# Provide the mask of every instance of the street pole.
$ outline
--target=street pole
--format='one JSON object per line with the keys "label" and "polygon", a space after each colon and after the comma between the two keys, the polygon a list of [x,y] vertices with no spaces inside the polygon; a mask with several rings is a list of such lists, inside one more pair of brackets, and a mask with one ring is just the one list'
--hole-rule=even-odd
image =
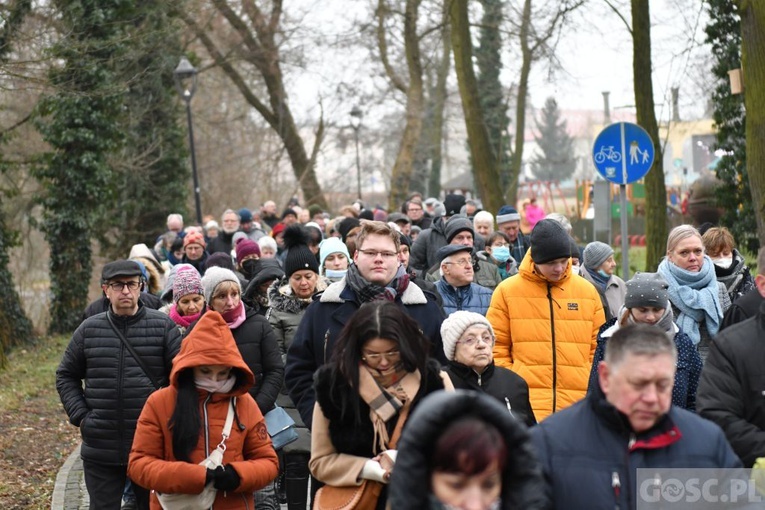
{"label": "street pole", "polygon": [[357,181],[357,195],[359,200],[363,200],[362,198],[361,185],[361,173],[360,164],[359,145],[359,141],[358,128],[354,128],[355,136],[355,143],[356,159]]}
{"label": "street pole", "polygon": [[198,225],[202,225],[202,217],[200,195],[200,189],[198,179],[193,130],[192,116],[190,103],[191,101],[191,97],[184,97],[186,104],[188,128],[193,179],[196,216]]}

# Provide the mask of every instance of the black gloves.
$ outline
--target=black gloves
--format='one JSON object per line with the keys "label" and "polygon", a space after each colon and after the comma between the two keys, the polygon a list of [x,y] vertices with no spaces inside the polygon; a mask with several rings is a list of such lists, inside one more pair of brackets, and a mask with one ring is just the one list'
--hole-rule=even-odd
{"label": "black gloves", "polygon": [[214,470],[213,474],[214,486],[216,489],[226,491],[233,491],[239,487],[241,479],[235,470],[231,465],[224,466],[220,466]]}
{"label": "black gloves", "polygon": [[215,472],[213,469],[207,468],[206,471],[205,486],[214,480],[214,476]]}

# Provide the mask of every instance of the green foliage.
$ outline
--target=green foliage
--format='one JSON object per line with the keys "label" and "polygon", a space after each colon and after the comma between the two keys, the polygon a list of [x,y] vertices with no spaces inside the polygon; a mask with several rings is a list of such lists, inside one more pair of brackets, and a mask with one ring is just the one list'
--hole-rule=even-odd
{"label": "green foliage", "polygon": [[37,126],[43,137],[54,149],[34,171],[44,190],[40,200],[44,208],[43,230],[51,248],[51,333],[71,332],[78,324],[81,312],[87,304],[88,287],[92,270],[91,240],[119,239],[120,247],[113,250],[114,257],[126,257],[131,242],[147,240],[147,230],[160,229],[168,210],[181,209],[184,194],[185,172],[182,131],[178,128],[176,115],[178,104],[171,96],[172,71],[180,53],[174,28],[169,4],[156,1],[137,2],[126,0],[57,0],[52,3],[61,18],[63,38],[51,49],[52,56],[62,64],[50,72],[49,79],[57,92],[42,99],[38,106]]}
{"label": "green foliage", "polygon": [[720,222],[730,229],[740,246],[746,250],[756,253],[759,246],[756,221],[746,167],[746,150],[745,113],[742,96],[734,96],[730,94],[728,70],[741,67],[740,49],[741,45],[740,17],[733,0],[705,0],[709,9],[709,23],[705,29],[708,42],[711,46],[715,62],[712,71],[716,79],[716,85],[712,97],[714,108],[714,119],[717,126],[717,147],[726,153],[718,161],[716,169],[717,178],[723,183],[716,190],[718,206],[724,211]]}
{"label": "green foliage", "polygon": [[511,162],[511,142],[508,130],[510,122],[507,112],[507,106],[506,95],[499,78],[503,66],[501,56],[502,39],[499,25],[503,17],[503,0],[481,0],[483,11],[479,32],[479,46],[474,49],[475,62],[478,70],[477,77],[477,82],[481,100],[481,106],[491,146],[494,152],[504,191],[509,185]]}
{"label": "green foliage", "polygon": [[572,177],[577,164],[574,158],[573,140],[567,133],[565,120],[561,120],[561,114],[555,99],[551,97],[546,100],[545,105],[541,113],[541,119],[537,119],[537,127],[539,134],[536,139],[542,153],[537,155],[531,162],[532,171],[537,179],[545,181],[562,181]]}

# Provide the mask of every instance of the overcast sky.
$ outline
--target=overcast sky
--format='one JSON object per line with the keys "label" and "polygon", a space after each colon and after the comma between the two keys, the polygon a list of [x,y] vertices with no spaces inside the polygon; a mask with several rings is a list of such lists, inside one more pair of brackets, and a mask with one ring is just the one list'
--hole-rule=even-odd
{"label": "overcast sky", "polygon": [[[294,67],[286,66],[293,111],[299,119],[318,118],[317,98],[322,97],[325,116],[342,124],[353,102],[365,102],[365,122],[373,123],[383,115],[400,96],[384,96],[381,64],[364,49],[340,49],[335,43],[339,40],[352,39],[357,32],[357,22],[369,22],[367,2],[360,0],[286,0],[284,12],[299,13],[292,18],[300,18],[301,29],[293,35],[292,44],[302,45],[306,55],[305,61]],[[531,78],[530,91],[531,103],[539,109],[548,96],[554,96],[562,108],[575,109],[584,108],[603,109],[602,91],[611,91],[611,108],[633,107],[635,101],[632,86],[632,57],[631,38],[623,22],[600,0],[591,0],[588,8],[576,16],[560,41],[558,52],[562,68],[551,75],[546,65],[536,64]],[[708,50],[703,44],[706,13],[700,0],[651,0],[652,28],[653,81],[658,116],[666,120],[669,115],[669,88],[680,86],[681,115],[685,118],[700,117],[705,100],[697,82],[702,72],[698,61]],[[509,49],[504,56],[505,68],[501,78],[506,87],[515,81],[519,64]],[[349,86],[355,87],[362,99],[348,99],[337,93]],[[630,21],[629,0],[611,0],[622,8],[626,18]],[[324,44],[315,44],[317,36]],[[507,47],[517,43],[506,42]]]}

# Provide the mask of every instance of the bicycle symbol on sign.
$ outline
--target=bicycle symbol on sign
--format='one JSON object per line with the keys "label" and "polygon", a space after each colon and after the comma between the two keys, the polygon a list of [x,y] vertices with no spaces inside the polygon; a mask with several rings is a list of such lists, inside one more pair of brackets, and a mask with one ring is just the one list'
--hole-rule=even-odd
{"label": "bicycle symbol on sign", "polygon": [[607,159],[615,163],[619,163],[621,160],[621,155],[619,151],[614,150],[614,146],[607,146],[603,145],[599,152],[594,155],[595,162],[599,164],[603,163]]}

